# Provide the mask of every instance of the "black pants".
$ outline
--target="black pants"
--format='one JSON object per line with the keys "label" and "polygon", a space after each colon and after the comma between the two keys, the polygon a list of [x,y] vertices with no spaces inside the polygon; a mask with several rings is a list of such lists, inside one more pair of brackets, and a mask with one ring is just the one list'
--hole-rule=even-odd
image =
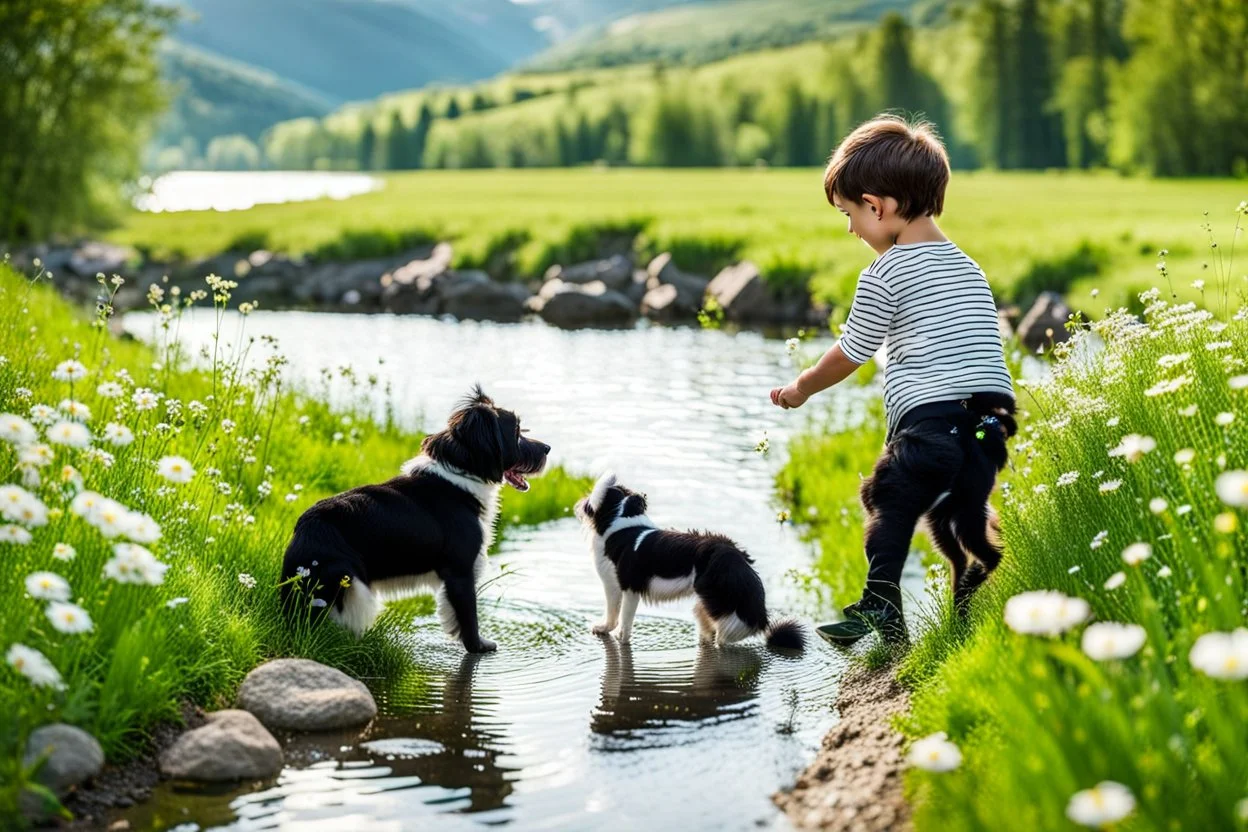
{"label": "black pants", "polygon": [[950,562],[955,601],[962,605],[1000,561],[1001,549],[989,539],[990,510],[988,501],[997,473],[1005,464],[1006,427],[994,419],[985,422],[982,415],[957,402],[926,406],[906,415],[890,439],[871,476],[862,482],[861,497],[868,516],[865,539],[868,575],[862,604],[876,606],[882,602],[901,608],[900,579],[918,521],[926,517],[934,543]]}

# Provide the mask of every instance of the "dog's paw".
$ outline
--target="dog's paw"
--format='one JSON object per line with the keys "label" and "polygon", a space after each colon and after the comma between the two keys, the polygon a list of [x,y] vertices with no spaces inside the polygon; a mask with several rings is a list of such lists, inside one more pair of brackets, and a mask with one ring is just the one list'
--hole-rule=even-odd
{"label": "dog's paw", "polygon": [[616,625],[608,622],[600,622],[594,624],[591,628],[591,633],[598,636],[609,634],[614,629]]}
{"label": "dog's paw", "polygon": [[472,653],[487,653],[496,651],[497,647],[496,643],[487,639],[481,638],[475,647],[471,646],[467,647],[468,651]]}

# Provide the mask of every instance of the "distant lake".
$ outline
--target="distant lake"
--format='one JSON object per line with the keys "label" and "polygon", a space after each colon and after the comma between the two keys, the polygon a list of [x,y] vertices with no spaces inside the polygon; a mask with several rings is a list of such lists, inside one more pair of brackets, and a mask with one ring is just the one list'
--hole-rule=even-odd
{"label": "distant lake", "polygon": [[235,172],[197,171],[175,171],[160,176],[150,183],[150,190],[139,194],[134,200],[135,206],[142,211],[163,212],[206,210],[228,211],[249,209],[257,205],[314,200],[323,198],[342,199],[379,189],[385,185],[381,179],[363,174],[346,173],[291,171]]}

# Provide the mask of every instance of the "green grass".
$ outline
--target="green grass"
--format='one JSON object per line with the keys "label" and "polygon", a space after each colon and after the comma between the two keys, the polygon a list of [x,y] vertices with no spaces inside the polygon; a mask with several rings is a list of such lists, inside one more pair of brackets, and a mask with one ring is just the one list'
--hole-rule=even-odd
{"label": "green grass", "polygon": [[[393,413],[386,391],[350,376],[355,393],[349,406],[332,411],[321,399],[285,387],[281,380],[282,359],[263,342],[251,346],[269,357],[257,370],[242,370],[240,355],[190,366],[173,337],[156,348],[113,337],[58,298],[52,290],[0,267],[0,413],[32,417],[32,408],[72,399],[91,408],[87,427],[106,458],[91,450],[52,444],[44,467],[23,466],[18,445],[0,441],[0,482],[12,496],[11,484],[21,483],[49,510],[45,523],[21,521],[33,537],[28,543],[0,542],[0,584],[13,594],[0,611],[0,650],[20,643],[42,652],[63,679],[63,689],[34,685],[6,661],[0,668],[0,819],[11,824],[18,791],[31,776],[20,768],[21,751],[28,731],[48,721],[66,721],[83,727],[99,739],[110,761],[122,761],[142,751],[149,731],[158,722],[178,719],[180,701],[188,699],[210,708],[228,705],[243,675],[262,660],[279,655],[307,656],[382,685],[419,685],[418,658],[393,637],[428,605],[396,605],[359,641],[333,626],[288,628],[279,613],[277,590],[281,557],[297,515],[323,496],[360,483],[388,479],[416,451],[420,438],[392,417],[376,422],[370,414]],[[152,517],[163,533],[149,548],[169,568],[158,585],[125,584],[103,576],[114,543],[71,509],[75,495],[85,488]],[[507,493],[501,512],[502,524],[531,523],[561,516],[589,484],[558,469],[527,494]],[[93,621],[88,633],[61,633],[44,614],[48,605],[24,591],[26,576],[47,570],[68,580],[71,598]],[[164,480],[155,462],[168,454],[185,457],[197,473],[185,485]],[[53,379],[53,368],[66,359],[80,360],[90,375],[72,383]],[[129,427],[134,443],[118,448],[103,440],[108,421]],[[131,397],[141,387],[161,395],[156,409],[139,410]],[[70,561],[52,557],[55,544],[68,543],[77,553]],[[96,388],[115,381],[123,395],[108,399]],[[176,333],[179,309],[170,309],[169,333]]]}
{"label": "green grass", "polygon": [[[1078,340],[1104,339],[1105,348],[1090,358],[1079,348],[1064,350],[1047,381],[1026,387],[1019,404],[1025,411],[999,501],[1006,551],[1003,565],[980,594],[966,623],[952,616],[947,603],[927,611],[933,622],[899,666],[900,679],[912,689],[912,709],[900,725],[912,741],[942,731],[962,751],[963,763],[951,773],[910,770],[907,783],[918,830],[1073,829],[1065,813],[1073,795],[1106,780],[1121,783],[1133,793],[1135,809],[1115,830],[1242,829],[1248,788],[1248,747],[1243,743],[1248,705],[1240,652],[1241,678],[1214,678],[1195,665],[1190,652],[1200,636],[1244,627],[1248,513],[1221,476],[1248,468],[1248,293],[1235,289],[1236,268],[1224,261],[1205,274],[1208,311],[1158,301],[1166,284],[1149,298],[1144,327],[1125,313],[1109,316],[1078,336]],[[1088,602],[1092,622],[1120,622],[1143,627],[1143,649],[1121,659],[1094,658],[1083,640],[1092,624],[1076,623],[1054,636],[1021,634],[1005,623],[1005,602],[1022,592],[1051,589]],[[846,444],[807,438],[794,445],[802,476],[780,487],[816,495],[832,509],[850,496],[813,483],[847,453]],[[1136,459],[1111,453],[1129,433],[1152,438],[1155,448]],[[1124,549],[1146,543],[1152,556],[1134,566],[1123,560]],[[859,569],[848,545],[844,570]]]}
{"label": "green grass", "polygon": [[[372,255],[410,241],[435,238],[453,240],[460,264],[477,265],[502,255],[520,277],[538,276],[552,263],[590,256],[595,235],[633,235],[642,254],[673,250],[686,270],[708,272],[735,258],[748,258],[774,270],[780,283],[808,279],[816,296],[843,304],[850,297],[856,276],[873,259],[870,250],[845,232],[845,219],[825,202],[817,169],[743,170],[560,169],[540,170],[432,171],[386,175],[384,190],[343,201],[321,201],[257,207],[246,211],[133,214],[110,238],[161,254],[202,255],[219,252],[241,237],[289,252],[313,252],[351,243]],[[948,234],[984,267],[1000,300],[1032,297],[1039,288],[1066,288],[1077,306],[1098,317],[1106,308],[1128,304],[1138,291],[1153,284],[1158,250],[1167,249],[1171,272],[1190,276],[1174,285],[1181,299],[1200,299],[1190,284],[1209,253],[1200,218],[1207,211],[1217,216],[1246,196],[1244,183],[1232,180],[1153,180],[1078,173],[1020,174],[954,172],[942,225]]]}

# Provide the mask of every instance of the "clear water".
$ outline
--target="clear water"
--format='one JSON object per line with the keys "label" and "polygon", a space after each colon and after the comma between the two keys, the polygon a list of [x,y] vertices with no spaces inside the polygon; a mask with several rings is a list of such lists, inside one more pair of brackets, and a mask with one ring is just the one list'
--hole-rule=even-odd
{"label": "clear water", "polygon": [[[590,624],[602,615],[602,592],[580,524],[570,517],[509,533],[495,559],[507,572],[483,591],[483,633],[499,642],[498,653],[474,658],[444,639],[432,618],[417,620],[411,643],[431,681],[428,691],[382,700],[383,715],[364,733],[298,737],[287,748],[288,767],[276,781],[228,791],[192,791],[164,784],[154,800],[126,815],[138,830],[194,822],[204,828],[308,830],[466,828],[503,824],[519,829],[734,829],[787,828],[768,798],[808,763],[835,717],[832,704],[844,660],[816,639],[799,659],[777,656],[755,642],[720,650],[697,648],[689,601],[641,609],[631,647],[589,634]],[[392,383],[402,413],[433,429],[477,380],[498,403],[519,413],[533,436],[550,443],[556,461],[589,474],[612,468],[624,482],[648,493],[652,518],[663,525],[712,529],[729,534],[754,555],[774,611],[811,614],[810,601],[785,574],[809,565],[814,554],[789,525],[779,524],[771,486],[788,438],[811,414],[779,411],[768,402],[768,390],[794,372],[782,341],[755,334],[649,327],[625,331],[562,331],[539,324],[500,325],[446,322],[428,318],[275,313],[250,316],[246,332],[277,336],[296,376],[311,382],[322,368],[348,365]],[[850,390],[833,396],[818,416],[833,430],[861,416],[864,391]],[[209,343],[211,322],[206,314],[181,328],[195,343]],[[151,319],[132,315],[127,324],[139,336],[150,335]],[[765,456],[754,449],[765,431],[772,447]]]}
{"label": "clear water", "polygon": [[256,205],[303,201],[326,198],[343,199],[382,188],[382,180],[363,174],[325,172],[281,171],[249,172],[195,171],[174,171],[158,177],[134,199],[135,207],[142,211],[167,212],[202,210],[228,211],[248,209]]}

